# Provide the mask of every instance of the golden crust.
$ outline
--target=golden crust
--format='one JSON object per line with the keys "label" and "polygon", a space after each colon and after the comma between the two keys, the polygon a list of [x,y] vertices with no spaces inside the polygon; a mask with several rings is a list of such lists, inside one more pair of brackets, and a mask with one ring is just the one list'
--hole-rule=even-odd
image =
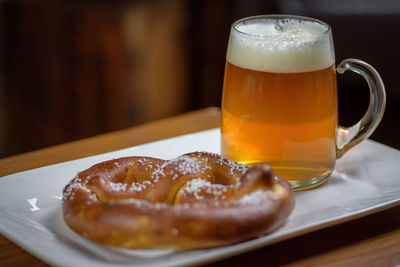
{"label": "golden crust", "polygon": [[77,175],[63,190],[63,209],[65,221],[70,228],[89,239],[104,244],[132,248],[155,248],[166,247],[180,250],[211,247],[231,244],[246,240],[274,230],[284,222],[294,208],[294,196],[288,183],[274,174],[267,165],[246,166],[223,158],[215,154],[204,152],[193,152],[169,161],[146,157],[128,157],[107,161],[93,166]]}

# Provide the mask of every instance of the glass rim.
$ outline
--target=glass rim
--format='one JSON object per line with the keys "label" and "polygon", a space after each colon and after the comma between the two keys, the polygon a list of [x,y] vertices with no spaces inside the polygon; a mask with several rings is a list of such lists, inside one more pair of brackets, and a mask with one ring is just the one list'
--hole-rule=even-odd
{"label": "glass rim", "polygon": [[[316,38],[331,33],[331,26],[325,22],[321,20],[309,17],[296,15],[282,14],[267,14],[265,15],[260,15],[245,17],[237,20],[232,23],[231,28],[232,29],[242,34],[249,36],[268,39],[288,39],[292,40],[297,39],[301,39],[307,37],[312,37]],[[290,37],[286,36],[268,36],[259,34],[255,34],[242,31],[237,28],[237,25],[246,21],[261,19],[274,19],[272,18],[281,19],[296,19],[300,21],[309,21],[319,23],[327,28],[323,31],[318,33],[312,34],[305,36],[294,36]]]}

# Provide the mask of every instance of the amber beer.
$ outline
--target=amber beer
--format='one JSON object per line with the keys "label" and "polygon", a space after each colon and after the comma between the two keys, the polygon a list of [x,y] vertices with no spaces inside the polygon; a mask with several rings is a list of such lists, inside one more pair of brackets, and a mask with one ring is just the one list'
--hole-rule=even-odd
{"label": "amber beer", "polygon": [[276,19],[254,19],[244,23],[240,21],[233,25],[228,46],[223,91],[222,108],[221,149],[224,156],[245,164],[268,163],[275,172],[290,181],[309,180],[327,176],[332,172],[336,159],[337,97],[336,74],[331,34],[324,34],[328,29],[326,25],[315,22],[299,21],[295,19],[280,21]]}

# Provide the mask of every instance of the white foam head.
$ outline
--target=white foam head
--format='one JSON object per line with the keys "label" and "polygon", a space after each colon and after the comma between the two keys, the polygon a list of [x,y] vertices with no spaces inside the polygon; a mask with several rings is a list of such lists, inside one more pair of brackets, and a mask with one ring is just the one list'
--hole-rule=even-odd
{"label": "white foam head", "polygon": [[255,17],[248,20],[242,20],[235,24],[231,31],[227,52],[227,60],[231,63],[240,67],[259,71],[284,73],[303,72],[312,71],[326,68],[334,64],[335,60],[334,55],[332,36],[328,26],[320,22],[296,17],[283,18],[279,17],[270,17]]}

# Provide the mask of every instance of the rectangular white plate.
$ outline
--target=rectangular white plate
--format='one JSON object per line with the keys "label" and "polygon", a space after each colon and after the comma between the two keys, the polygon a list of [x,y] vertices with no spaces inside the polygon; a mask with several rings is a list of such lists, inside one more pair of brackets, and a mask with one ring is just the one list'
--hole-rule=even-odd
{"label": "rectangular white plate", "polygon": [[274,243],[373,213],[400,204],[400,151],[371,141],[365,141],[351,150],[338,162],[335,170],[328,183],[317,189],[296,193],[296,207],[285,225],[272,234],[231,246],[209,249],[178,252],[167,250],[125,250],[111,248],[93,243],[77,235],[66,226],[62,217],[60,197],[63,187],[80,171],[102,161],[125,156],[149,156],[167,159],[192,151],[207,151],[219,153],[220,141],[219,128],[160,141],[90,157],[27,171],[0,178],[0,233],[31,253],[50,264],[61,266],[103,266],[118,265],[141,266],[174,266],[198,264],[220,259]]}

